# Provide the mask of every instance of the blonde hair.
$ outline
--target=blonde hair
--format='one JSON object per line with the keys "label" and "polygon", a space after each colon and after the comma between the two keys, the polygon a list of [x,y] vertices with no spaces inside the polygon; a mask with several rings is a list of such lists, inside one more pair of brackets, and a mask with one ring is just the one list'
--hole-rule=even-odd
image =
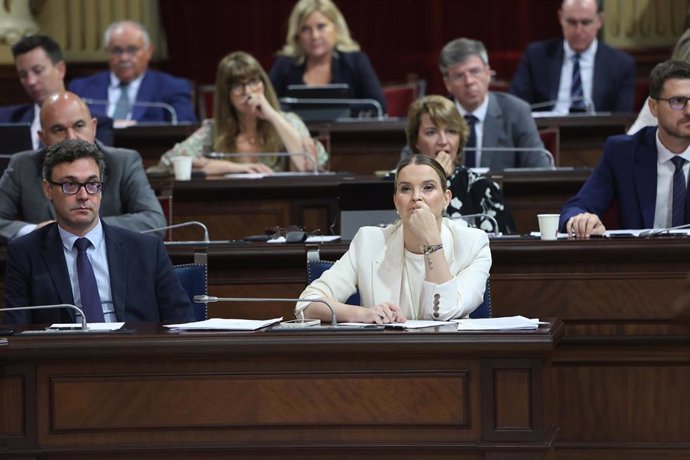
{"label": "blonde hair", "polygon": [[463,149],[466,141],[469,135],[469,128],[465,120],[459,113],[457,108],[454,103],[445,97],[436,95],[431,95],[419,99],[411,104],[408,114],[408,121],[407,134],[408,146],[413,154],[420,154],[417,146],[418,134],[422,115],[426,114],[430,117],[431,122],[438,126],[444,126],[455,130],[459,133],[460,138],[456,160],[457,165],[463,162]]}
{"label": "blonde hair", "polygon": [[[246,52],[238,51],[226,55],[218,64],[216,80],[216,89],[214,99],[214,117],[215,129],[213,151],[229,153],[237,152],[236,141],[237,137],[240,133],[240,128],[238,114],[230,99],[231,89],[234,84],[258,77],[263,84],[265,98],[275,110],[280,111],[280,106],[274,89],[266,73],[256,59]],[[279,152],[286,149],[273,125],[266,120],[258,119],[257,127],[258,136],[265,152]]]}
{"label": "blonde hair", "polygon": [[684,33],[678,40],[675,46],[671,59],[678,60],[682,60],[690,63],[690,29],[687,29]]}
{"label": "blonde hair", "polygon": [[299,43],[299,38],[300,30],[304,22],[312,13],[317,12],[321,13],[334,24],[336,31],[336,42],[335,46],[336,50],[345,52],[358,51],[360,50],[358,43],[353,40],[346,22],[342,14],[336,5],[330,0],[299,0],[293,8],[288,21],[288,29],[285,44],[278,54],[294,58],[298,64],[302,64],[305,60],[306,56],[305,52]]}

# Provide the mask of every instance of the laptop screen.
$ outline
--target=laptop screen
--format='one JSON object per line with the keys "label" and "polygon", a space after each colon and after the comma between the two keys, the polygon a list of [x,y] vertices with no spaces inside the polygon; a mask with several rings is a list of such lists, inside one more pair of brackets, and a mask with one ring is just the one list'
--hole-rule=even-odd
{"label": "laptop screen", "polygon": [[313,86],[307,85],[288,85],[286,94],[286,98],[280,99],[284,110],[293,112],[300,116],[304,122],[322,122],[333,121],[339,118],[349,118],[351,113],[350,102],[345,102],[339,103],[337,99],[346,99],[351,96],[350,89],[348,84],[330,84]]}
{"label": "laptop screen", "polygon": [[351,240],[361,226],[385,226],[396,221],[397,215],[393,201],[394,189],[394,182],[390,180],[380,180],[376,181],[366,181],[340,182],[339,187],[340,233],[342,240]]}

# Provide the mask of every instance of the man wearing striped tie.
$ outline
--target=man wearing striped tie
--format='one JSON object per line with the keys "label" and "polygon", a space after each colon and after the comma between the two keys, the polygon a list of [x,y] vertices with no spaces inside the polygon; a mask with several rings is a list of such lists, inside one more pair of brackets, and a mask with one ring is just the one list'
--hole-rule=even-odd
{"label": "man wearing striped tie", "polygon": [[604,17],[600,0],[563,0],[558,16],[562,28],[563,38],[530,44],[526,50],[511,83],[510,92],[533,105],[534,110],[551,110],[563,113],[585,111],[631,112],[633,107],[635,76],[634,60],[631,56],[621,51],[616,50],[597,40],[597,34],[603,25]]}
{"label": "man wearing striped tie", "polygon": [[606,228],[601,219],[611,207],[617,207],[617,228],[626,229],[669,228],[690,224],[690,200],[686,198],[690,159],[690,64],[684,61],[671,60],[659,64],[653,69],[650,78],[649,109],[658,120],[658,126],[647,127],[632,136],[622,135],[610,137],[606,142],[603,155],[591,175],[576,196],[567,202],[561,211],[560,230],[579,238],[588,238],[592,235],[603,234]]}

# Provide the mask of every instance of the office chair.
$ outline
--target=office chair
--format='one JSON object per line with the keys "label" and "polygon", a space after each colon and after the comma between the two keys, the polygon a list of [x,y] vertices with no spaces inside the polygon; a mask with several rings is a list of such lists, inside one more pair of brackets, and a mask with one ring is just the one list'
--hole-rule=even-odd
{"label": "office chair", "polygon": [[173,266],[174,271],[188,296],[189,300],[194,305],[195,317],[197,321],[202,321],[206,319],[208,315],[206,303],[196,303],[192,300],[195,295],[208,295],[207,268],[206,264],[191,263]]}
{"label": "office chair", "polygon": [[486,285],[483,302],[471,313],[470,312],[469,318],[475,319],[482,318],[491,318],[492,316],[491,292],[490,285],[490,280],[491,279],[487,278]]}
{"label": "office chair", "polygon": [[[333,266],[334,262],[320,259],[320,252],[318,248],[314,249],[309,249],[307,252],[307,284],[310,284],[321,276],[322,274]],[[357,292],[348,298],[345,303],[351,305],[361,305],[359,293]]]}

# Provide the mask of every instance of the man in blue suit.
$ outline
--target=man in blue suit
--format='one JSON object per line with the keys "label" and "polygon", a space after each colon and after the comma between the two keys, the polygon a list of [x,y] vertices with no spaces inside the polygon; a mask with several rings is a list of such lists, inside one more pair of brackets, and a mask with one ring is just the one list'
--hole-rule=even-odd
{"label": "man in blue suit", "polygon": [[[526,50],[511,83],[510,92],[531,104],[539,106],[534,110],[552,110],[564,113],[592,108],[597,111],[632,112],[635,86],[635,70],[633,58],[596,40],[597,33],[603,24],[603,14],[598,0],[563,0],[558,14],[564,38],[530,44]],[[581,82],[579,100],[573,97],[574,68],[578,65]]]}
{"label": "man in blue suit", "polygon": [[[99,218],[105,157],[95,144],[78,139],[70,139],[48,147],[43,165],[43,193],[55,208],[57,221],[13,241],[8,245],[4,295],[5,308],[37,305],[72,304],[83,309],[89,321],[106,322],[185,322],[194,320],[193,308],[173,269],[161,239],[106,224]],[[5,313],[4,323],[38,323],[75,322],[74,309],[40,309]],[[84,263],[91,277],[84,275]],[[91,291],[85,290],[87,285],[93,286]],[[89,298],[93,308],[89,311]],[[83,250],[88,260],[84,262]]]}
{"label": "man in blue suit", "polygon": [[[0,123],[31,123],[32,140],[34,149],[39,149],[41,145],[38,133],[40,129],[39,111],[44,101],[54,94],[65,92],[64,78],[66,71],[66,67],[60,46],[51,38],[45,35],[31,35],[23,38],[11,47],[20,81],[26,93],[31,99],[33,103],[0,107]],[[97,125],[96,138],[106,145],[113,145],[113,126],[112,119],[102,116],[97,118]]]}
{"label": "man in blue suit", "polygon": [[664,228],[690,223],[690,199],[686,199],[686,194],[690,161],[690,107],[687,103],[690,96],[690,63],[671,60],[657,65],[650,74],[649,109],[659,122],[658,127],[646,127],[633,136],[622,135],[609,138],[605,145],[603,155],[593,172],[576,196],[569,200],[561,211],[560,229],[579,238],[588,238],[594,234],[603,234],[606,229],[600,218],[617,202],[619,227],[625,229]]}
{"label": "man in blue suit", "polygon": [[104,41],[109,58],[110,71],[101,72],[88,77],[74,79],[69,85],[70,90],[86,100],[90,99],[90,109],[94,115],[105,114],[116,120],[127,120],[139,122],[171,122],[175,120],[183,122],[196,122],[191,100],[191,87],[187,80],[174,77],[166,73],[147,69],[154,49],[146,29],[137,22],[125,20],[111,24],[105,32]]}

